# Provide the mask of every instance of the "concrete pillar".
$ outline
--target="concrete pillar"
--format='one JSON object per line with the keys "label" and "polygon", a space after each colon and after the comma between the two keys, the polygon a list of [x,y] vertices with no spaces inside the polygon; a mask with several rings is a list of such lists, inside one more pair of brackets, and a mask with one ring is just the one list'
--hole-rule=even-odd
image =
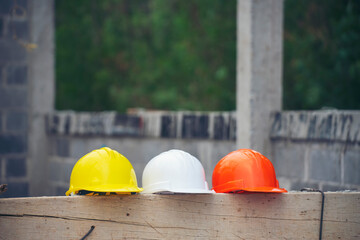
{"label": "concrete pillar", "polygon": [[252,148],[266,155],[270,153],[270,143],[269,139],[270,129],[270,112],[282,109],[282,49],[283,27],[283,0],[238,0],[237,21],[237,148]]}
{"label": "concrete pillar", "polygon": [[30,19],[31,37],[31,42],[37,46],[28,56],[29,60],[29,77],[30,81],[29,98],[29,136],[28,140],[29,152],[29,170],[30,196],[47,195],[47,171],[48,143],[45,128],[45,115],[54,110],[54,91],[55,87],[54,72],[54,0],[30,0],[30,5],[31,15]]}

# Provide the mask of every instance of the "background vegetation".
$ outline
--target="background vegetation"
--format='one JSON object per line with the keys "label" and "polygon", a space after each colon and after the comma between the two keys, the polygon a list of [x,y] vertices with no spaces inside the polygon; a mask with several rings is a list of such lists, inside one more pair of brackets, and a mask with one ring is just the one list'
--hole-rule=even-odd
{"label": "background vegetation", "polygon": [[283,104],[285,109],[318,109],[324,107],[329,107],[341,109],[360,109],[360,1],[356,0],[307,0],[303,1],[289,0],[285,0],[284,43],[284,76],[283,81],[284,85],[284,95]]}
{"label": "background vegetation", "polygon": [[[236,56],[236,0],[194,0],[190,1],[170,0],[56,0],[56,109],[93,110],[115,110],[123,112],[128,108],[137,107],[174,110],[182,109],[193,110],[235,110]],[[285,0],[284,39],[284,109],[317,109],[325,106],[345,109],[360,108],[360,25],[360,1],[352,0],[304,0],[300,2],[296,0]]]}

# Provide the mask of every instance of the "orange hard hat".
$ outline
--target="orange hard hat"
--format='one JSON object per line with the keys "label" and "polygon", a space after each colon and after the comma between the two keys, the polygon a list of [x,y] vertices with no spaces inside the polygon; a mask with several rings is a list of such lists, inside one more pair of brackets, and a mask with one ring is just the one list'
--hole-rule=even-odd
{"label": "orange hard hat", "polygon": [[270,160],[260,153],[250,149],[240,149],[230,153],[221,159],[217,164],[213,172],[212,178],[213,190],[218,193],[241,192],[269,192],[278,193],[287,192],[287,190],[283,188],[279,188],[279,184],[275,172],[274,168]]}

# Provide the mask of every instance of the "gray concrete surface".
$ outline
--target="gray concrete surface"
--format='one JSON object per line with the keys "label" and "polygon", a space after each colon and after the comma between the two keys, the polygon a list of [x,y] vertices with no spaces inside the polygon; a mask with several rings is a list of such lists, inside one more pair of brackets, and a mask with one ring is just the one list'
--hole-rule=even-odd
{"label": "gray concrete surface", "polygon": [[360,141],[359,137],[360,129],[360,111],[347,111],[333,110],[331,111],[291,111],[275,112],[271,114],[271,131],[270,135],[272,147],[272,152],[271,156],[273,160],[275,168],[282,182],[288,185],[290,189],[298,190],[303,187],[314,187],[330,191],[359,189],[360,155]]}
{"label": "gray concrete surface", "polygon": [[[235,139],[215,139],[217,129],[220,133],[225,127],[220,127],[212,120],[219,116],[231,116],[232,113],[218,112],[214,113],[166,112],[142,112],[135,121],[143,123],[132,128],[131,132],[136,132],[140,135],[127,135],[128,131],[124,131],[124,135],[118,135],[119,131],[112,131],[116,114],[105,112],[96,114],[69,112],[52,113],[48,118],[48,135],[51,148],[49,161],[50,185],[51,194],[58,194],[62,195],[68,186],[72,167],[78,159],[92,150],[107,146],[119,151],[131,161],[135,169],[140,186],[142,172],[147,163],[151,158],[164,151],[175,148],[189,152],[198,158],[203,164],[210,187],[213,170],[218,161],[228,153],[237,149]],[[303,134],[298,135],[289,130],[301,123],[306,119],[316,118],[321,123],[323,119],[336,119],[345,112],[341,111],[333,111],[329,112],[317,111],[300,111],[298,112],[279,112],[271,115],[269,126],[272,126],[271,143],[272,154],[264,154],[272,161],[281,186],[291,190],[299,190],[304,187],[308,187],[332,191],[360,189],[359,179],[360,151],[359,143],[344,141],[341,133],[326,140],[321,134],[311,133],[304,138]],[[173,118],[181,124],[186,116],[198,116],[202,119],[208,117],[207,132],[213,133],[199,136],[191,131],[198,131],[188,124],[182,124],[179,131],[189,133],[189,135],[175,134],[171,137],[166,134],[161,130],[165,125],[168,129],[169,118]],[[348,125],[351,131],[358,131],[357,123],[360,118],[359,111],[346,111],[347,116],[352,119],[354,126]],[[331,132],[340,122],[334,121],[323,129],[316,128],[315,131],[326,132]],[[130,126],[129,121],[134,121],[134,115],[127,117],[122,115],[122,124]],[[313,129],[313,122],[302,126],[300,132],[308,132]],[[94,123],[95,129],[91,127],[83,128],[89,126],[89,122]],[[283,124],[279,124],[279,113],[282,120]],[[231,131],[236,131],[234,126]]]}
{"label": "gray concrete surface", "polygon": [[[29,70],[28,65],[28,52],[21,43],[28,42],[30,30],[30,14],[11,14],[15,1],[4,0],[0,2],[0,183],[8,183],[8,191],[0,196],[5,197],[29,196],[28,154],[29,150],[28,144],[29,116],[29,81],[28,74]],[[29,12],[30,5],[28,1],[21,0],[16,3],[25,13]]]}
{"label": "gray concrete surface", "polygon": [[237,108],[237,146],[240,148],[251,148],[266,154],[270,153],[270,143],[269,134],[270,130],[269,121],[271,112],[281,110],[282,94],[282,60],[283,4],[283,0],[269,0],[265,1],[253,0],[238,0],[237,21],[237,100],[236,104]]}
{"label": "gray concrete surface", "polygon": [[30,193],[33,197],[47,194],[47,177],[46,175],[48,150],[46,134],[44,127],[45,123],[45,114],[54,111],[54,93],[55,89],[54,66],[54,47],[54,0],[32,0],[30,6],[31,16],[30,20],[31,30],[30,38],[32,43],[36,44],[37,47],[29,53],[29,72],[30,88],[29,101],[30,105],[29,118],[29,136],[28,140],[29,150],[29,169]]}

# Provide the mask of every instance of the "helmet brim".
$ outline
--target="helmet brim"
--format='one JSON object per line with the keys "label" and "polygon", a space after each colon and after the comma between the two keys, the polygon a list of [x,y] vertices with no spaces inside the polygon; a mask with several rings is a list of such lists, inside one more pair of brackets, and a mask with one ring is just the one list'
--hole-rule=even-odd
{"label": "helmet brim", "polygon": [[276,185],[274,186],[268,186],[252,187],[248,187],[244,186],[244,184],[242,180],[237,180],[235,181],[227,182],[223,184],[219,185],[216,186],[212,188],[216,193],[231,193],[250,192],[254,192],[275,193],[282,193],[287,192],[287,190],[283,188],[279,188],[278,186],[279,186],[277,179],[276,181]]}
{"label": "helmet brim", "polygon": [[119,188],[99,186],[100,187],[87,187],[76,189],[69,189],[66,193],[67,197],[68,196],[72,193],[76,194],[78,191],[83,190],[89,191],[92,192],[109,192],[126,193],[135,192],[137,193],[143,191],[143,188],[133,187],[119,187]]}
{"label": "helmet brim", "polygon": [[266,187],[259,187],[255,188],[246,188],[242,189],[243,191],[248,192],[256,192],[273,193],[283,193],[287,192],[287,190],[283,188]]}
{"label": "helmet brim", "polygon": [[214,190],[218,193],[235,193],[250,192],[269,193],[284,193],[288,192],[287,190],[283,188],[265,187],[255,187],[253,188],[236,188],[220,189]]}
{"label": "helmet brim", "polygon": [[166,188],[160,189],[146,189],[146,187],[142,193],[143,194],[145,194],[150,193],[148,194],[156,193],[173,194],[179,193],[180,194],[211,194],[215,193],[215,192],[211,190],[201,189],[164,189]]}

